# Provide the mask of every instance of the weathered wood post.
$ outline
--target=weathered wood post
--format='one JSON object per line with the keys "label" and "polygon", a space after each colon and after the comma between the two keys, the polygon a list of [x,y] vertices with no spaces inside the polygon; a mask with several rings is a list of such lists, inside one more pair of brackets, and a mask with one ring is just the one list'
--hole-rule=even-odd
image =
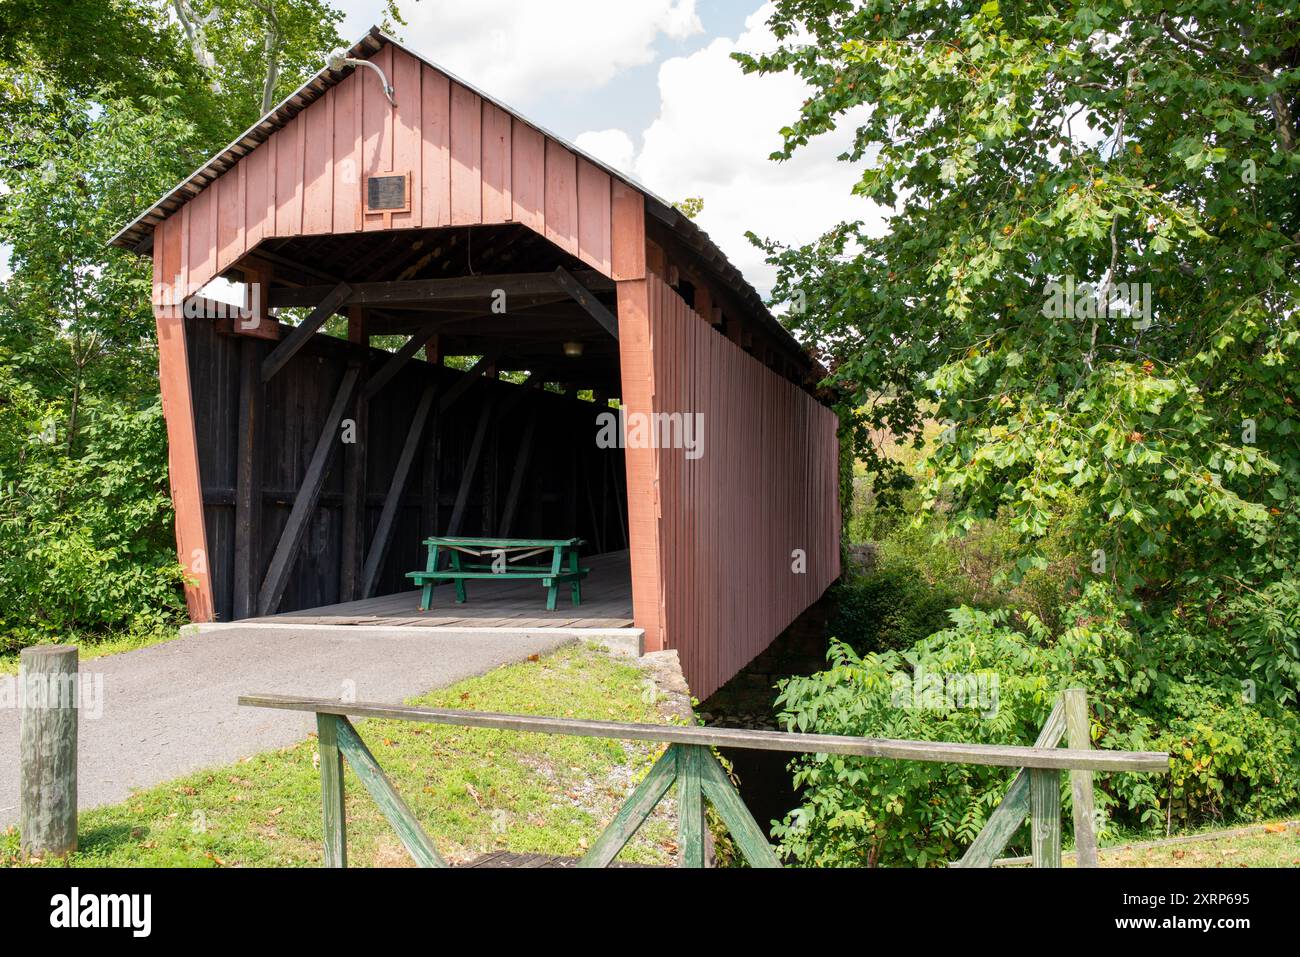
{"label": "weathered wood post", "polygon": [[[1093,775],[1091,771],[1075,769],[1070,772],[1072,790],[1073,818],[1076,852],[1076,866],[1094,868],[1099,867],[1094,810]],[[1068,748],[1076,750],[1086,750],[1091,748],[1088,705],[1085,688],[1071,688],[1064,692]]]}
{"label": "weathered wood post", "polygon": [[679,841],[680,866],[687,868],[703,868],[706,862],[705,847],[705,810],[702,791],[700,752],[702,747],[688,745],[679,747],[677,781],[678,791]]}
{"label": "weathered wood post", "polygon": [[78,650],[74,647],[42,646],[21,650],[19,683],[22,694],[20,737],[20,846],[24,855],[34,857],[65,856],[77,849],[77,827]]}
{"label": "weathered wood post", "polygon": [[1030,796],[1031,810],[1030,817],[1032,866],[1036,868],[1059,868],[1061,864],[1060,797],[1061,772],[1056,770],[1033,768],[1030,772]]}
{"label": "weathered wood post", "polygon": [[318,713],[317,719],[323,815],[324,849],[324,866],[328,868],[343,868],[347,866],[346,839],[346,819],[343,760],[338,744],[338,726],[341,719],[334,715]]}

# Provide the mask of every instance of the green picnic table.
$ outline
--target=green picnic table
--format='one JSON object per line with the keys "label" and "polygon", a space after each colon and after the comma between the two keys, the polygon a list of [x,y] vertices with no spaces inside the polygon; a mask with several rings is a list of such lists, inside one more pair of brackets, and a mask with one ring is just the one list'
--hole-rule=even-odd
{"label": "green picnic table", "polygon": [[[589,568],[579,567],[579,549],[584,540],[573,538],[561,540],[539,539],[506,539],[456,536],[427,538],[424,542],[428,549],[426,570],[406,573],[422,590],[420,611],[428,611],[435,585],[448,582],[455,583],[457,603],[466,602],[466,581],[472,579],[539,579],[547,591],[546,609],[555,611],[559,585],[569,583],[573,605],[581,605],[581,579],[588,574]],[[550,553],[550,564],[519,564],[525,560]],[[445,552],[449,555],[450,567],[439,570],[440,555]]]}

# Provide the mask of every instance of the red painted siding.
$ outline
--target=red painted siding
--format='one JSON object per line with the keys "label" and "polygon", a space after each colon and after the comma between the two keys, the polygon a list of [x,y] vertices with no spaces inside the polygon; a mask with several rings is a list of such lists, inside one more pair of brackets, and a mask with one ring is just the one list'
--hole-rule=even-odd
{"label": "red painted siding", "polygon": [[[179,275],[181,288],[191,295],[267,238],[404,228],[522,222],[608,276],[612,274],[613,182],[607,173],[406,52],[387,45],[373,57],[394,85],[395,107],[388,103],[373,72],[355,71],[279,129],[158,228],[180,228],[185,267]],[[383,215],[363,215],[361,201],[365,176],[388,172],[411,174],[412,211],[391,214],[391,228]]]}
{"label": "red painted siding", "polygon": [[[676,648],[693,693],[702,698],[712,693],[761,651],[839,576],[838,444],[836,415],[801,389],[768,369],[713,328],[658,276],[650,272],[646,282],[652,363],[653,411],[700,415],[699,458],[690,459],[686,448],[656,448],[659,612],[666,647]],[[805,571],[795,571],[797,549],[804,555]]]}

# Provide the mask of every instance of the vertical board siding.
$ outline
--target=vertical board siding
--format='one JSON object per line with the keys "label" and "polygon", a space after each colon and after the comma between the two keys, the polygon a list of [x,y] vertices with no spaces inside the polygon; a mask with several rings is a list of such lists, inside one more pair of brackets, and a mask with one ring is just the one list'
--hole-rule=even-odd
{"label": "vertical board siding", "polygon": [[334,99],[328,93],[319,103],[322,109],[305,111],[302,115],[304,127],[304,184],[302,229],[305,234],[323,234],[333,231],[333,116]]}
{"label": "vertical board siding", "polygon": [[254,151],[239,163],[240,168],[246,168],[245,209],[245,249],[241,253],[254,247],[274,231],[274,179],[272,174],[271,153],[266,147]]}
{"label": "vertical board siding", "polygon": [[450,104],[451,193],[451,220],[453,225],[467,225],[482,223],[482,106],[480,96],[458,84],[452,82]]}
{"label": "vertical board siding", "polygon": [[450,156],[450,83],[446,76],[434,70],[423,68],[421,76],[421,130],[422,134],[421,181],[421,194],[423,225],[427,227],[448,226],[451,222]]}
{"label": "vertical board siding", "polygon": [[[371,176],[391,171],[393,167],[393,131],[395,126],[394,111],[377,78],[370,70],[371,77],[361,79],[361,99],[363,106],[362,132],[363,136],[362,157],[364,176]],[[371,58],[392,81],[392,47],[386,45]],[[382,229],[385,225],[385,217],[364,217],[363,229],[367,231]],[[299,116],[310,113],[319,103],[314,103]]]}
{"label": "vertical board siding", "polygon": [[214,277],[217,273],[216,264],[217,258],[216,253],[215,190],[210,187],[199,194],[186,208],[189,213],[189,221],[186,225],[188,257],[188,271],[185,294],[190,295],[208,280],[199,277]]}
{"label": "vertical board siding", "polygon": [[611,178],[608,173],[586,160],[579,157],[577,164],[577,205],[578,223],[577,236],[579,257],[608,276],[611,270]]}
{"label": "vertical board siding", "polygon": [[489,222],[507,222],[513,220],[512,183],[512,120],[508,113],[491,103],[483,102],[482,107],[482,189],[481,212],[483,220]]}
{"label": "vertical board siding", "polygon": [[512,124],[512,202],[514,219],[539,233],[545,233],[545,138],[540,132],[515,120]]}
{"label": "vertical board siding", "polygon": [[276,189],[276,237],[290,237],[302,234],[302,201],[304,184],[303,171],[303,142],[301,137],[305,112],[292,118],[282,129],[273,134]]}
{"label": "vertical board siding", "polygon": [[[185,287],[190,294],[226,270],[265,239],[403,228],[522,223],[606,275],[613,275],[616,259],[614,225],[617,202],[643,202],[639,193],[591,162],[404,51],[386,45],[372,57],[394,86],[394,108],[371,71],[354,71],[286,123],[183,207],[182,238],[186,258]],[[364,216],[362,199],[366,176],[390,172],[411,174],[411,212]],[[633,267],[624,278],[639,278],[639,267]]]}
{"label": "vertical board siding", "polygon": [[227,269],[242,252],[243,240],[243,204],[241,194],[241,182],[245,175],[241,165],[219,178],[215,184],[218,227],[217,232],[218,251],[217,256],[217,270]]}
{"label": "vertical board siding", "polygon": [[422,225],[422,205],[418,197],[422,197],[422,118],[421,63],[405,51],[389,48],[392,55],[392,71],[390,75],[398,108],[392,110],[392,135],[393,143],[390,169],[396,173],[409,172],[411,177],[410,185],[411,211],[392,214],[392,228],[410,228]]}
{"label": "vertical board siding", "polygon": [[546,237],[567,252],[577,255],[578,251],[577,231],[578,221],[578,203],[576,165],[577,157],[558,142],[548,139],[545,143],[545,197],[544,201],[545,221],[544,233]]}
{"label": "vertical board siding", "polygon": [[[749,662],[821,595],[839,573],[838,447],[835,414],[720,335],[659,277],[651,273],[647,280],[654,412],[702,415],[699,458],[688,459],[685,447],[657,447],[659,569],[663,634],[668,647],[677,648],[693,694],[704,699]],[[796,549],[806,556],[806,572],[794,571]]]}
{"label": "vertical board siding", "polygon": [[185,238],[183,228],[183,215],[173,215],[162,223],[155,238],[155,262],[160,264],[155,272],[154,300],[156,316],[175,317],[180,315],[181,299],[184,295],[186,279],[182,257],[182,249]]}

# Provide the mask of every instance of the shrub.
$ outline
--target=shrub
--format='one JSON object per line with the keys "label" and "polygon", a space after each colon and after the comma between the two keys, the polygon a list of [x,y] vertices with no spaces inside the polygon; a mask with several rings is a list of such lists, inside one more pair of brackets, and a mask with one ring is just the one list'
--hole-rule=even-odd
{"label": "shrub", "polygon": [[[1085,686],[1093,709],[1092,736],[1098,747],[1170,751],[1173,764],[1170,776],[1127,774],[1097,776],[1098,799],[1113,828],[1133,829],[1171,822],[1188,825],[1274,814],[1295,804],[1300,770],[1300,720],[1272,700],[1243,701],[1240,681],[1227,670],[1203,669],[1193,682],[1170,668],[1186,648],[1168,658],[1159,641],[1136,639],[1107,585],[1092,584],[1064,615],[1065,626],[1056,634],[1032,613],[962,607],[951,612],[952,626],[905,650],[860,655],[843,642],[833,642],[825,672],[784,681],[777,701],[782,725],[793,731],[980,743],[1031,744],[1061,690]],[[783,850],[804,866],[927,865],[955,858],[972,841],[1002,797],[1011,777],[1005,769],[806,755],[791,763],[802,804],[774,828]]]}
{"label": "shrub", "polygon": [[70,633],[146,632],[165,627],[180,617],[182,577],[171,534],[172,511],[168,493],[165,428],[158,400],[139,410],[106,405],[94,409],[84,433],[84,453],[70,458],[62,446],[33,441],[23,452],[16,475],[6,475],[0,506],[0,630],[5,651],[52,637],[68,637]]}
{"label": "shrub", "polygon": [[947,611],[958,599],[946,586],[929,584],[916,570],[895,564],[862,576],[847,579],[836,585],[833,592],[832,614],[829,623],[830,632],[859,653],[878,652],[907,648],[943,627],[947,620]]}

